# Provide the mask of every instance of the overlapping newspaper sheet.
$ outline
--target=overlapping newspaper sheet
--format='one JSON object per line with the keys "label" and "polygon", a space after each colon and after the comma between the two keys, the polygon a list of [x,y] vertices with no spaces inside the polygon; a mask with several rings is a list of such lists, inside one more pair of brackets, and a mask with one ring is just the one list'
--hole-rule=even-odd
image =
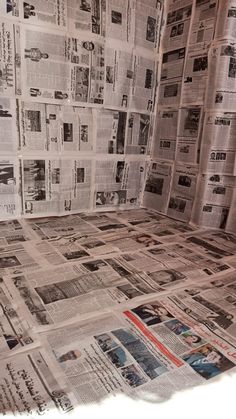
{"label": "overlapping newspaper sheet", "polygon": [[2,251],[0,259],[1,279],[1,361],[1,412],[43,415],[55,408],[55,414],[75,411],[80,405],[103,400],[107,397],[122,393],[134,397],[164,400],[178,390],[201,384],[224,372],[236,370],[236,237],[232,234],[216,230],[196,229],[185,223],[168,218],[150,210],[134,210],[93,214],[82,213],[64,217],[41,218],[29,220],[13,220],[0,223],[0,232]]}

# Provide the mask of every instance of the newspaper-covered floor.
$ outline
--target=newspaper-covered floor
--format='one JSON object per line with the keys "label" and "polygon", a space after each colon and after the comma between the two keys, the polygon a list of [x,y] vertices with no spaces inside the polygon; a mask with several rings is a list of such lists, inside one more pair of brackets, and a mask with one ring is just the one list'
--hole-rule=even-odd
{"label": "newspaper-covered floor", "polygon": [[11,220],[0,223],[0,243],[1,248],[0,265],[1,347],[0,412],[39,416],[48,412],[69,413],[80,406],[99,402],[109,397],[121,394],[140,399],[150,394],[158,400],[165,400],[178,391],[193,386],[200,385],[226,371],[235,371],[236,355],[236,236],[217,230],[201,230],[145,209],[93,214],[83,214],[61,217],[26,220]]}

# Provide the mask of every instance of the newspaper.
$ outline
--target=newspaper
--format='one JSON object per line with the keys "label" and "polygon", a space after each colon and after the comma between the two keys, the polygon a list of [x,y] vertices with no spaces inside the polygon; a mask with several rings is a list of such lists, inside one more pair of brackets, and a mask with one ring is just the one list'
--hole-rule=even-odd
{"label": "newspaper", "polygon": [[157,161],[155,162],[151,162],[148,171],[145,187],[143,199],[143,205],[161,212],[166,213],[172,175],[173,168],[171,163],[168,163],[164,161]]}
{"label": "newspaper", "polygon": [[91,160],[81,159],[82,160],[66,159],[52,159],[54,160],[44,159],[37,160],[23,159],[22,164],[23,188],[23,195],[24,215],[27,217],[41,215],[58,215],[67,214],[71,212],[78,212],[78,208],[85,210],[90,208],[91,174],[91,168],[92,164]]}
{"label": "newspaper", "polygon": [[[212,295],[207,286],[202,286],[202,292],[200,287],[196,297],[191,297],[188,293],[194,293],[193,289],[189,288],[180,293],[145,300],[137,305],[132,305],[122,312],[116,312],[111,315],[104,315],[99,318],[74,324],[65,329],[46,333],[45,338],[69,384],[74,388],[78,402],[100,401],[105,395],[123,392],[132,396],[153,393],[157,396],[167,398],[174,390],[187,388],[190,382],[196,385],[204,382],[224,372],[235,368],[235,361],[234,340],[231,334],[225,334],[222,321],[227,315],[219,305],[216,309],[214,320],[198,322],[194,319],[195,312],[200,318],[203,312],[206,316],[208,305],[210,311],[215,307],[213,294],[217,293],[217,288]],[[218,322],[220,326],[208,327]],[[191,310],[187,308],[191,300]],[[62,343],[61,333],[65,336]]]}
{"label": "newspaper", "polygon": [[[0,409],[3,414],[21,415],[23,418],[27,415],[38,417],[54,412],[54,414],[65,414],[71,412],[75,406],[75,400],[73,394],[67,391],[65,384],[61,384],[55,376],[48,364],[50,360],[45,352],[39,351],[22,354],[15,357],[3,360],[0,363],[2,373],[1,378],[1,384],[2,394],[0,402]],[[55,364],[53,368],[55,372]]]}

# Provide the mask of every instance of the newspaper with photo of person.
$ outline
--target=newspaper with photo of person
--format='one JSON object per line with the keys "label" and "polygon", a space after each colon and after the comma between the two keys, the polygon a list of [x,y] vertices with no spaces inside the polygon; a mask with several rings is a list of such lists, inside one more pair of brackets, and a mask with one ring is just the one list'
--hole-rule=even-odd
{"label": "newspaper with photo of person", "polygon": [[66,29],[68,20],[67,19],[67,0],[60,0],[58,1],[54,0],[49,2],[46,0],[28,0],[26,1],[20,1],[20,16],[25,23],[29,23],[33,25],[38,24],[42,26]]}
{"label": "newspaper with photo of person", "polygon": [[187,41],[190,23],[192,12],[192,2],[188,0],[180,1],[175,2],[171,0],[168,0],[166,7],[166,25],[161,42],[162,49],[165,51],[170,50],[174,47],[178,48],[184,45],[186,45]]}
{"label": "newspaper with photo of person", "polygon": [[[235,368],[235,360],[234,339],[228,334],[228,338],[223,341],[217,329],[210,329],[208,323],[198,323],[192,315],[192,310],[185,310],[189,301],[195,298],[200,300],[210,287],[202,285],[196,288],[197,297],[191,297],[187,293],[194,293],[195,289],[190,287],[182,292],[144,299],[137,304],[131,303],[127,308],[108,315],[104,314],[99,317],[68,325],[67,329],[45,332],[45,342],[51,350],[69,385],[73,387],[78,401],[83,402],[98,401],[106,395],[124,392],[130,395],[153,394],[163,397],[167,397],[177,389],[189,387],[189,381],[193,385],[202,383],[224,372]],[[221,309],[217,308],[216,318]],[[60,339],[63,333],[64,340]],[[209,306],[214,305],[208,301]]]}

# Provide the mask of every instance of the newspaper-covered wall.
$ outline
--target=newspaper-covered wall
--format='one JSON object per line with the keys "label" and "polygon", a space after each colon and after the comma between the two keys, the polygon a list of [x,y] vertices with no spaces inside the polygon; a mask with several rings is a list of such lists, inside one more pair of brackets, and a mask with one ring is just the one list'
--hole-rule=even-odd
{"label": "newspaper-covered wall", "polygon": [[142,206],[155,209],[174,218],[199,225],[235,231],[232,201],[235,181],[234,109],[235,101],[235,33],[234,26],[235,0],[149,0],[145,2],[138,0],[109,1],[105,0],[64,0],[48,2],[44,0],[27,2],[6,0],[2,2],[0,13],[0,148],[1,152],[0,171],[0,216],[2,220],[7,218],[73,214],[77,212],[119,208],[123,209]]}
{"label": "newspaper-covered wall", "polygon": [[163,18],[163,1],[152,0],[147,2],[147,7],[143,9],[143,2],[136,0],[109,1],[105,0],[62,0],[49,2],[45,0],[27,2],[3,0],[0,7],[0,194],[0,219],[72,214],[82,211],[98,211],[104,209],[139,207],[150,153],[153,132],[158,72],[160,32]]}
{"label": "newspaper-covered wall", "polygon": [[[181,1],[167,0],[165,4],[164,25],[160,46],[160,79],[157,103],[157,114],[151,156],[153,160],[148,167],[146,184],[144,191],[143,204],[177,219],[212,228],[226,229],[235,232],[234,211],[235,167],[235,125],[234,121],[235,99],[235,11],[236,3],[232,0],[211,0]],[[163,171],[154,172],[154,167],[164,167],[172,167],[165,184],[163,184]]]}

